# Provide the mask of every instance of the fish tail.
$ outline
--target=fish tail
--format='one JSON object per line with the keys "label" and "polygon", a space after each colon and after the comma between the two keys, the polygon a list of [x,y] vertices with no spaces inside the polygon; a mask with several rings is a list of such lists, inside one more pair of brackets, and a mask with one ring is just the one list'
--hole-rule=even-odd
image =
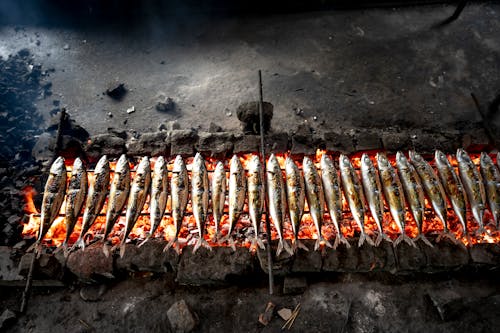
{"label": "fish tail", "polygon": [[365,233],[363,231],[360,235],[358,243],[358,247],[361,247],[364,243],[367,237]]}
{"label": "fish tail", "polygon": [[265,248],[265,246],[263,242],[260,238],[261,237],[256,236],[256,240],[257,244],[258,245],[260,249],[264,250]]}
{"label": "fish tail", "polygon": [[75,250],[81,248],[83,252],[85,249],[85,242],[83,238],[84,237],[79,237],[77,241],[75,243],[72,248],[72,250]]}
{"label": "fish tail", "polygon": [[348,250],[351,246],[348,240],[341,234],[338,235],[339,239],[340,243],[346,244],[345,245]]}
{"label": "fish tail", "polygon": [[106,242],[103,245],[103,252],[105,256],[105,257],[109,257],[110,254],[112,249],[111,248]]}
{"label": "fish tail", "polygon": [[395,247],[397,247],[403,240],[404,236],[405,235],[401,234],[394,240],[393,245]]}
{"label": "fish tail", "polygon": [[340,237],[338,234],[335,238],[333,246],[333,249],[337,249],[337,248],[340,243]]}
{"label": "fish tail", "polygon": [[434,247],[433,245],[426,236],[422,233],[420,233],[414,240],[415,244],[418,240],[421,240],[427,245],[432,248]]}
{"label": "fish tail", "polygon": [[148,242],[151,238],[151,234],[147,234],[149,235],[136,247],[140,248],[141,247]]}
{"label": "fish tail", "polygon": [[299,248],[304,250],[308,252],[309,250],[309,248],[302,242],[298,239],[295,239],[295,242],[293,244],[295,247],[295,249],[299,249]]}
{"label": "fish tail", "polygon": [[277,249],[276,254],[277,258],[280,255],[283,250],[284,246],[283,244],[283,240],[280,238],[279,240]]}
{"label": "fish tail", "polygon": [[202,237],[200,237],[197,241],[193,249],[193,253],[194,253],[202,246],[206,248],[211,251],[212,251],[212,248],[206,240]]}
{"label": "fish tail", "polygon": [[382,236],[383,240],[384,240],[390,243],[393,243],[393,241],[387,234],[383,233],[382,232]]}
{"label": "fish tail", "polygon": [[285,250],[288,254],[293,255],[294,253],[293,249],[292,248],[288,243],[286,240],[282,240],[283,244],[283,246]]}
{"label": "fish tail", "polygon": [[167,244],[163,250],[163,252],[167,252],[173,245],[177,243],[177,236],[173,238],[172,238]]}
{"label": "fish tail", "polygon": [[126,246],[125,239],[119,246],[120,259],[121,258],[123,258],[125,254],[126,250]]}
{"label": "fish tail", "polygon": [[[362,237],[361,236],[358,244],[358,248],[359,247],[366,241],[369,245],[374,246],[376,245],[369,235],[366,234],[366,232],[362,232]],[[363,237],[363,239],[361,238]]]}
{"label": "fish tail", "polygon": [[378,247],[382,241],[384,237],[383,238],[383,233],[380,232],[377,236],[378,237],[374,240],[376,241],[374,242],[376,247]]}
{"label": "fish tail", "polygon": [[58,247],[56,249],[53,253],[54,254],[56,254],[62,251],[66,246],[66,244],[64,243],[62,244]]}
{"label": "fish tail", "polygon": [[406,235],[407,234],[403,234],[402,233],[403,239],[407,244],[416,248],[417,247],[413,239]]}

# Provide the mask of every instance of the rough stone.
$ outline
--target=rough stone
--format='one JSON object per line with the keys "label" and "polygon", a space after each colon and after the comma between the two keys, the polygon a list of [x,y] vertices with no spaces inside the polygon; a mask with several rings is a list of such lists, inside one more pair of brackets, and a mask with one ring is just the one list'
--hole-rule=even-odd
{"label": "rough stone", "polygon": [[[461,140],[461,145],[464,149],[471,150],[483,150],[485,147],[490,145],[490,140],[484,128],[479,127],[473,130],[463,134]],[[498,147],[500,142],[498,139],[493,143]]]}
{"label": "rough stone", "polygon": [[160,112],[168,112],[175,111],[176,106],[175,103],[172,98],[168,97],[164,98],[166,99],[157,102],[155,106],[155,109]]}
{"label": "rough stone", "polygon": [[411,146],[417,151],[421,153],[433,153],[437,149],[441,150],[444,152],[455,152],[457,148],[459,148],[461,144],[459,137],[453,133],[429,133],[418,131],[411,131],[410,134],[411,142]]}
{"label": "rough stone", "polygon": [[54,279],[61,279],[63,274],[62,267],[61,263],[55,256],[47,254],[41,254],[39,258],[36,261],[36,272],[37,276],[40,276],[45,278]]}
{"label": "rough stone", "polygon": [[291,271],[295,273],[303,273],[320,272],[322,265],[322,259],[320,251],[314,251],[315,240],[302,240],[303,244],[309,248],[309,252],[302,249],[299,249],[295,254],[292,266]]}
{"label": "rough stone", "polygon": [[17,317],[15,313],[9,309],[5,309],[0,317],[0,328],[1,330],[6,329],[12,324],[13,324]]}
{"label": "rough stone", "polygon": [[68,270],[78,277],[81,280],[85,282],[92,282],[107,279],[113,279],[115,276],[112,256],[106,257],[102,250],[102,244],[94,243],[83,250],[79,250],[75,252],[70,253],[66,263]]}
{"label": "rough stone", "polygon": [[203,132],[199,133],[199,137],[198,142],[195,147],[198,152],[205,153],[209,153],[213,156],[217,156],[221,155],[223,156],[230,155],[233,149],[233,135],[227,132],[215,133],[209,133]]}
{"label": "rough stone", "polygon": [[376,247],[372,248],[374,255],[373,267],[373,271],[379,271],[394,272],[396,269],[396,260],[394,255],[393,246],[390,242],[384,240]]}
{"label": "rough stone", "polygon": [[234,146],[233,151],[235,154],[242,153],[254,153],[260,151],[260,136],[258,135],[243,135],[239,134],[241,135],[235,135],[234,140]]}
{"label": "rough stone", "polygon": [[472,260],[473,264],[479,265],[483,265],[500,266],[500,247],[498,244],[481,243],[475,244],[469,248],[469,252],[471,260]]}
{"label": "rough stone", "polygon": [[163,240],[152,239],[140,247],[131,244],[127,244],[125,253],[122,259],[121,257],[116,259],[115,265],[117,270],[124,271],[135,271],[156,272],[160,273],[170,271],[175,271],[177,268],[179,257],[173,249],[165,252],[163,250],[166,244]]}
{"label": "rough stone", "polygon": [[194,146],[198,141],[198,135],[196,131],[191,129],[187,130],[174,130],[170,132],[171,152],[172,155],[177,155],[192,156],[194,151]]}
{"label": "rough stone", "polygon": [[[271,252],[273,253],[273,265],[272,269],[275,276],[285,276],[289,274],[291,270],[293,263],[294,256],[292,256],[285,251],[282,251],[278,257],[275,256],[274,253],[276,253],[277,245],[278,242],[274,239],[271,243]],[[263,250],[259,248],[257,251],[257,256],[261,268],[267,275],[268,271],[268,263],[267,250]]]}
{"label": "rough stone", "polygon": [[464,306],[463,298],[457,291],[450,289],[436,289],[428,292],[428,296],[438,313],[440,317],[443,321],[447,321],[456,318],[461,311]]}
{"label": "rough stone", "polygon": [[214,133],[221,132],[223,131],[222,127],[212,122],[210,122],[210,124],[208,128],[208,132],[210,133]]}
{"label": "rough stone", "polygon": [[287,152],[290,148],[290,142],[289,138],[288,133],[284,132],[274,132],[267,135],[266,134],[265,139],[266,151],[268,153],[274,153]]}
{"label": "rough stone", "polygon": [[169,320],[172,327],[173,332],[178,333],[188,333],[194,330],[194,329],[198,323],[198,319],[195,313],[193,313],[187,304],[184,300],[180,300],[172,305],[167,312],[167,316]]}
{"label": "rough stone", "polygon": [[388,152],[392,153],[396,152],[400,150],[406,150],[411,147],[410,142],[411,144],[411,139],[407,131],[400,132],[398,131],[392,130],[390,131],[383,131],[381,136],[382,144],[383,148]]}
{"label": "rough stone", "polygon": [[420,243],[416,243],[416,248],[407,244],[406,242],[400,242],[394,249],[395,256],[398,269],[398,273],[405,273],[413,271],[418,271],[426,267],[427,263],[427,259],[425,254],[422,249],[423,247],[427,247],[427,245],[421,245]]}
{"label": "rough stone", "polygon": [[318,148],[313,138],[312,129],[306,124],[300,124],[294,132],[293,132],[291,140],[291,154],[298,154],[311,155],[315,153],[317,148]]}
{"label": "rough stone", "polygon": [[358,151],[374,150],[378,150],[382,148],[382,142],[380,132],[378,131],[367,130],[363,129],[364,130],[358,130],[354,133],[354,137],[355,149]]}
{"label": "rough stone", "polygon": [[177,120],[174,120],[166,122],[160,124],[158,127],[158,131],[168,131],[179,130],[181,127],[178,121]]}
{"label": "rough stone", "polygon": [[339,245],[336,250],[327,249],[325,257],[323,259],[323,263],[322,270],[329,272],[368,272],[373,269],[374,257],[372,246],[365,242],[361,247],[358,247],[358,238],[352,238],[348,240],[351,246],[349,249],[343,244]]}
{"label": "rough stone", "polygon": [[90,138],[89,142],[85,145],[84,150],[89,158],[93,160],[97,160],[103,155],[108,155],[108,157],[117,157],[126,152],[125,140],[122,138],[112,134],[100,134]]}
{"label": "rough stone", "polygon": [[465,246],[455,243],[448,239],[444,238],[438,242],[433,243],[434,247],[424,246],[421,247],[424,252],[427,259],[427,265],[426,270],[430,270],[431,272],[440,271],[448,271],[468,264],[469,259],[469,255]]}
{"label": "rough stone", "polygon": [[[260,132],[259,102],[254,101],[241,104],[237,109],[237,116],[241,123],[243,132],[246,133],[259,134]],[[271,122],[273,115],[273,105],[268,102],[263,102],[263,122],[264,132],[268,132],[271,127]]]}
{"label": "rough stone", "polygon": [[125,87],[124,83],[114,81],[109,83],[108,82],[108,86],[105,92],[108,96],[114,99],[118,100],[122,99],[125,95],[127,91]]}
{"label": "rough stone", "polygon": [[306,290],[308,286],[307,281],[305,277],[296,277],[288,276],[284,278],[283,289],[283,295],[302,294]]}
{"label": "rough stone", "polygon": [[341,129],[337,131],[330,131],[323,133],[323,139],[325,146],[326,150],[349,154],[355,151],[354,142],[352,136],[346,131],[342,131]]}
{"label": "rough stone", "polygon": [[184,285],[194,285],[198,286],[205,285],[223,285],[250,275],[254,272],[254,261],[251,253],[245,248],[238,248],[234,251],[228,247],[221,247],[210,251],[204,248],[200,248],[196,253],[192,253],[192,245],[184,248],[180,259],[177,277],[177,282]]}
{"label": "rough stone", "polygon": [[142,156],[146,155],[151,156],[167,156],[170,154],[169,143],[169,138],[168,133],[163,131],[158,131],[160,132],[145,133],[141,135],[138,139],[132,139],[127,142],[127,150],[129,155],[134,156]]}
{"label": "rough stone", "polygon": [[22,278],[18,273],[17,267],[14,262],[11,258],[11,249],[6,246],[0,246],[0,280],[18,280]]}

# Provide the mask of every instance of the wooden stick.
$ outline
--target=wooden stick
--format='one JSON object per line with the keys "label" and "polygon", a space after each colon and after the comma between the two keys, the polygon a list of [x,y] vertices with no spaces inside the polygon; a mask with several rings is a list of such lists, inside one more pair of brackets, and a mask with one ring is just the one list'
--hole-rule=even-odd
{"label": "wooden stick", "polygon": [[33,275],[34,268],[37,255],[37,247],[35,247],[31,261],[29,269],[25,288],[23,292],[22,297],[20,309],[20,313],[24,314],[26,310],[29,297],[31,290]]}

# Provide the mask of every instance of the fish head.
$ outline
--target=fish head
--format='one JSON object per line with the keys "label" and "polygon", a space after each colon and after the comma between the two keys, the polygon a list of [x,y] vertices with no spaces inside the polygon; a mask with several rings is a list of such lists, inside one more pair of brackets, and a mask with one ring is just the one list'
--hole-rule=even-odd
{"label": "fish head", "polygon": [[420,162],[424,161],[424,160],[420,154],[419,154],[415,151],[414,150],[410,150],[409,152],[409,156],[411,160],[416,162]]}
{"label": "fish head", "polygon": [[179,155],[177,155],[174,161],[174,164],[172,170],[173,173],[179,173],[183,172],[186,168],[185,164],[181,156]]}
{"label": "fish head", "polygon": [[463,162],[467,163],[471,162],[471,160],[469,156],[466,151],[462,148],[458,148],[460,149],[457,149],[456,157],[458,162]]}
{"label": "fish head", "polygon": [[409,163],[404,153],[400,151],[399,150],[396,154],[396,160],[399,165],[404,168],[408,168],[409,167]]}
{"label": "fish head", "polygon": [[446,155],[441,151],[440,150],[436,150],[435,153],[435,158],[436,164],[441,165],[445,165],[449,164],[449,162]]}
{"label": "fish head", "polygon": [[218,163],[217,161],[217,164],[215,168],[215,171],[220,172],[224,172],[224,166],[223,162],[219,161]]}
{"label": "fish head", "polygon": [[233,156],[230,163],[230,173],[232,174],[236,174],[240,173],[243,169],[241,162],[238,156],[237,155],[233,155]]}
{"label": "fish head", "polygon": [[193,167],[192,169],[195,173],[198,170],[206,168],[204,159],[203,159],[202,155],[198,152],[199,153],[196,153],[195,157],[192,163]]}
{"label": "fish head", "polygon": [[373,166],[373,162],[372,161],[368,155],[369,154],[363,153],[361,159],[361,167],[364,168],[369,168]]}
{"label": "fish head", "polygon": [[253,172],[258,171],[256,170],[260,169],[260,159],[258,155],[252,155],[248,164],[248,168]]}
{"label": "fish head", "polygon": [[65,161],[63,157],[59,156],[53,163],[51,166],[50,171],[51,174],[60,174],[64,168],[65,171]]}
{"label": "fish head", "polygon": [[275,155],[273,154],[271,154],[268,160],[266,167],[267,172],[273,173],[277,172],[278,169],[280,169],[278,161]]}
{"label": "fish head", "polygon": [[352,166],[350,161],[348,157],[346,155],[342,154],[340,154],[339,159],[339,164],[340,168],[350,168]]}
{"label": "fish head", "polygon": [[103,155],[98,162],[94,170],[94,174],[98,174],[103,172],[107,170],[109,170],[109,162],[107,156],[108,155]]}
{"label": "fish head", "polygon": [[165,171],[166,170],[166,166],[165,159],[162,157],[164,156],[161,156],[157,158],[154,165],[154,169],[155,173],[161,173]]}
{"label": "fish head", "polygon": [[125,154],[122,154],[117,162],[115,169],[115,172],[122,172],[127,168],[129,168],[128,160]]}
{"label": "fish head", "polygon": [[481,166],[485,166],[493,163],[493,162],[490,156],[485,152],[481,152],[480,160]]}
{"label": "fish head", "polygon": [[314,168],[315,167],[312,161],[309,157],[305,156],[303,159],[303,168],[306,169]]}
{"label": "fish head", "polygon": [[149,172],[150,172],[150,167],[149,158],[146,156],[144,156],[141,160],[139,164],[136,168],[136,175],[144,175]]}
{"label": "fish head", "polygon": [[391,166],[389,161],[384,153],[377,153],[376,156],[377,164],[379,168],[385,169],[390,167]]}
{"label": "fish head", "polygon": [[79,157],[77,157],[74,162],[73,165],[72,169],[73,173],[76,173],[76,171],[79,171],[84,169],[84,167],[83,163]]}
{"label": "fish head", "polygon": [[287,174],[288,174],[292,173],[295,169],[296,166],[292,159],[289,157],[287,157],[285,161],[285,170]]}

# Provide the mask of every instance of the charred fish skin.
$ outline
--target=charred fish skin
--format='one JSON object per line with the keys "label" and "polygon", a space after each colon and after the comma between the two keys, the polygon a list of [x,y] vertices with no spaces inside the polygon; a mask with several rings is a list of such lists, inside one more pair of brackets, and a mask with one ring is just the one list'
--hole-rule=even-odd
{"label": "charred fish skin", "polygon": [[484,183],[489,209],[493,216],[496,228],[498,228],[500,217],[500,173],[490,157],[487,153],[483,152],[480,159],[481,173]]}
{"label": "charred fish skin", "polygon": [[54,221],[58,215],[65,196],[67,175],[64,158],[58,157],[52,164],[49,172],[49,176],[45,185],[43,198],[42,200],[40,228],[37,239],[38,245],[42,241]]}
{"label": "charred fish skin", "polygon": [[306,196],[310,213],[317,230],[318,236],[315,246],[315,250],[319,249],[321,243],[325,243],[327,246],[332,247],[328,241],[323,237],[321,227],[322,229],[324,210],[325,204],[324,197],[324,193],[320,176],[314,164],[310,158],[306,156],[303,160],[303,168],[305,183],[305,188]]}
{"label": "charred fish skin", "polygon": [[214,171],[212,175],[212,212],[214,221],[215,229],[215,237],[216,239],[219,232],[219,225],[223,216],[224,212],[225,199],[226,195],[226,184],[227,186],[226,174],[223,163],[219,161],[216,166]]}
{"label": "charred fish skin", "polygon": [[365,212],[364,201],[365,201],[362,187],[358,176],[354,168],[349,159],[346,155],[342,154],[339,157],[339,165],[342,182],[342,186],[353,217],[360,228],[360,238],[358,243],[358,247],[362,246],[365,240],[371,245],[374,245],[373,241],[367,236],[364,227]]}
{"label": "charred fish skin", "polygon": [[75,244],[76,248],[80,247],[83,248],[85,247],[84,237],[87,232],[95,221],[98,215],[102,209],[108,194],[108,190],[110,179],[110,168],[108,159],[105,154],[98,162],[94,170],[94,183],[90,186],[87,197],[83,217],[81,233],[78,240]]}
{"label": "charred fish skin", "polygon": [[337,235],[333,247],[335,250],[340,242],[345,244],[348,249],[350,245],[343,235],[340,227],[341,225],[343,215],[342,210],[342,194],[341,186],[338,174],[333,162],[325,153],[321,158],[320,164],[322,181],[325,199],[330,216],[331,219],[335,227]]}
{"label": "charred fish skin", "polygon": [[66,232],[66,236],[63,244],[63,248],[66,249],[70,236],[72,233],[76,224],[81,210],[85,201],[87,193],[88,183],[87,173],[83,163],[80,158],[76,158],[72,168],[66,198],[65,216]]}
{"label": "charred fish skin", "polygon": [[211,251],[211,248],[204,238],[205,230],[205,225],[208,214],[209,196],[209,185],[208,174],[204,160],[200,153],[197,153],[194,159],[192,167],[192,175],[191,198],[193,214],[195,218],[199,234],[199,238],[193,249],[193,253],[197,251],[202,244]]}
{"label": "charred fish skin", "polygon": [[439,150],[435,150],[435,162],[441,182],[448,197],[452,205],[454,211],[458,217],[463,229],[463,235],[467,235],[466,208],[466,204],[463,186],[453,167],[444,153]]}
{"label": "charred fish skin", "polygon": [[[178,236],[181,229],[184,216],[188,201],[189,193],[189,180],[186,166],[181,156],[177,155],[173,166],[171,180],[171,206],[172,216],[176,231],[174,238],[172,238],[166,246],[164,251],[167,251],[173,244],[177,242]],[[176,250],[179,254],[180,250],[177,245]]]}
{"label": "charred fish skin", "polygon": [[130,168],[128,160],[125,154],[122,154],[117,162],[114,173],[113,179],[110,188],[107,209],[105,230],[103,240],[106,241],[108,236],[111,232],[114,225],[121,213],[128,199],[130,188]]}
{"label": "charred fish skin", "polygon": [[248,195],[248,204],[249,214],[255,233],[255,237],[254,242],[262,249],[264,249],[264,245],[262,241],[259,237],[259,232],[265,197],[264,180],[263,169],[259,157],[253,154],[248,165],[247,185]]}
{"label": "charred fish skin", "polygon": [[433,169],[422,156],[414,151],[410,151],[409,154],[412,165],[414,166],[422,182],[423,187],[432,205],[435,212],[443,225],[444,233],[438,237],[438,241],[442,236],[454,239],[454,238],[450,233],[447,225],[446,196],[444,189]]}
{"label": "charred fish skin", "polygon": [[125,250],[125,243],[137,220],[144,206],[151,184],[151,171],[149,157],[143,157],[136,168],[134,177],[130,189],[126,212],[126,221],[125,232],[122,239],[120,247],[120,256],[123,257]]}
{"label": "charred fish skin", "polygon": [[485,197],[485,188],[479,172],[467,153],[462,149],[458,149],[456,154],[459,172],[474,218],[478,223],[480,228],[479,228],[478,232],[482,232],[484,229],[483,219],[484,215],[486,198]]}
{"label": "charred fish skin", "polygon": [[379,235],[375,242],[376,247],[381,243],[382,239],[386,239],[387,241],[392,242],[390,238],[386,236],[383,230],[383,198],[382,187],[379,175],[371,159],[367,154],[363,154],[361,158],[361,178],[365,194],[371,214],[376,223],[379,230]]}
{"label": "charred fish skin", "polygon": [[229,241],[231,246],[235,250],[234,242],[232,239],[232,234],[243,210],[246,196],[246,186],[245,171],[238,156],[233,154],[230,164],[229,189],[228,197],[229,205],[229,227],[228,234],[220,242]]}
{"label": "charred fish skin", "polygon": [[309,250],[297,239],[304,210],[305,200],[305,189],[304,178],[297,166],[290,157],[287,157],[285,163],[286,190],[287,204],[290,219],[294,236],[293,248],[295,252],[299,246],[304,249]]}
{"label": "charred fish skin", "polygon": [[266,169],[267,175],[268,205],[269,213],[278,235],[279,239],[277,253],[278,257],[284,248],[289,254],[293,255],[293,251],[283,239],[283,228],[286,206],[286,197],[282,174],[278,161],[275,155],[271,154],[267,163]]}
{"label": "charred fish skin", "polygon": [[398,151],[396,155],[396,165],[399,172],[400,180],[402,184],[406,200],[418,227],[419,235],[414,240],[415,242],[420,239],[426,244],[431,247],[434,247],[425,236],[422,230],[423,224],[425,205],[425,195],[421,180],[414,166],[409,162],[404,153]]}
{"label": "charred fish skin", "polygon": [[415,245],[412,239],[405,234],[405,201],[403,188],[395,169],[392,166],[385,154],[377,153],[376,158],[384,195],[386,201],[394,220],[400,229],[401,235],[395,240],[394,244],[395,246],[404,240],[410,245],[415,246]]}

